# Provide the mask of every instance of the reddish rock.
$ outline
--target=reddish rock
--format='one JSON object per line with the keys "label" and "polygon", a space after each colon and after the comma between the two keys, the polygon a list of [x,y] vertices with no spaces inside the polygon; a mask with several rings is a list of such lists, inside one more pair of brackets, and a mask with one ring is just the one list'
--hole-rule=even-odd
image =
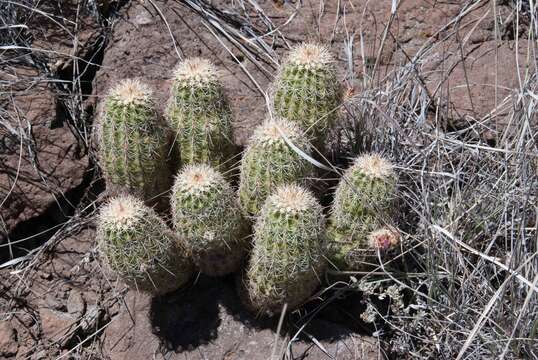
{"label": "reddish rock", "polygon": [[15,355],[17,353],[18,349],[17,335],[15,330],[12,326],[9,321],[5,320],[0,321],[0,355],[7,357]]}
{"label": "reddish rock", "polygon": [[66,340],[66,336],[75,324],[76,322],[76,318],[68,313],[45,308],[41,308],[39,311],[43,338],[50,342],[59,341],[65,344]]}
{"label": "reddish rock", "polygon": [[[0,145],[0,197],[2,204],[0,227],[0,243],[4,242],[6,238],[19,223],[43,214],[48,208],[62,204],[60,212],[69,210],[69,202],[64,198],[67,192],[81,184],[85,172],[88,166],[88,159],[80,153],[76,140],[67,124],[63,124],[57,112],[57,99],[50,86],[45,81],[37,78],[32,82],[32,76],[38,76],[37,72],[27,69],[19,69],[15,72],[2,74],[2,78],[13,84],[6,92],[13,91],[13,97],[0,99],[0,106],[4,107],[7,111],[3,121],[7,122],[14,131],[9,131],[4,127],[0,127],[0,136],[4,140]],[[35,233],[46,229],[28,228],[20,231]]]}
{"label": "reddish rock", "polygon": [[[532,48],[527,40],[520,39],[516,47],[516,41],[490,41],[478,44],[470,44],[461,49],[457,45],[451,44],[447,49],[439,50],[438,63],[433,65],[434,69],[428,74],[427,86],[433,97],[437,99],[443,107],[448,105],[448,116],[458,126],[470,126],[469,119],[485,119],[495,115],[498,120],[498,125],[504,126],[506,121],[502,118],[513,108],[510,100],[503,105],[503,101],[508,97],[516,94],[519,90],[521,83],[527,75],[535,72],[535,60]],[[486,129],[476,128],[480,133]],[[494,126],[490,129],[495,130]]]}
{"label": "reddish rock", "polygon": [[[282,330],[288,337],[276,336],[277,319],[270,320],[257,320],[238,306],[239,300],[231,286],[224,282],[201,278],[198,284],[172,295],[157,299],[132,291],[127,295],[125,304],[105,331],[104,353],[112,360],[159,358],[176,359],[226,359],[265,360],[270,358],[276,341],[277,354],[283,349],[296,330]],[[313,323],[319,322],[317,332],[321,333],[317,344],[302,337],[290,345],[291,353],[303,359],[320,360],[329,358],[321,348],[336,359],[374,359],[383,358],[375,339],[354,334],[338,324],[315,320]],[[313,324],[306,331],[314,331]]]}

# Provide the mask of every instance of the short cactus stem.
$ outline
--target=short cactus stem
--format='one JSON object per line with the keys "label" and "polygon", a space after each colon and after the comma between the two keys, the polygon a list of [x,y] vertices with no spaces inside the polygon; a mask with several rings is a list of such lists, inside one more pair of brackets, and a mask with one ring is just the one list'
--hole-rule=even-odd
{"label": "short cactus stem", "polygon": [[208,165],[187,165],[176,178],[173,188],[171,201],[174,227],[184,241],[187,248],[194,262],[204,274],[212,276],[221,276],[236,271],[241,264],[248,245],[248,223],[242,216],[234,191],[221,174]]}
{"label": "short cactus stem", "polygon": [[108,189],[112,194],[125,192],[136,194],[151,204],[156,203],[162,193],[169,189],[171,178],[166,161],[170,144],[168,131],[157,114],[151,91],[147,86],[138,80],[126,79],[113,88],[105,101],[104,108],[99,125],[99,144],[100,164],[103,170]]}
{"label": "short cactus stem", "polygon": [[274,83],[273,96],[273,106],[276,114],[289,120],[298,123],[309,136],[316,146],[322,145],[329,129],[333,124],[338,115],[343,96],[343,88],[338,80],[334,58],[326,47],[315,43],[304,43],[292,49],[280,70]]}
{"label": "short cactus stem", "polygon": [[107,267],[127,284],[136,290],[159,294],[163,294],[175,290],[187,282],[193,274],[193,267],[184,248],[173,233],[158,216],[153,209],[143,204],[141,200],[129,195],[114,198],[102,208],[98,220],[98,247]]}
{"label": "short cactus stem", "polygon": [[259,212],[267,197],[280,185],[291,183],[296,183],[307,185],[314,172],[314,166],[289,144],[290,143],[305,154],[312,156],[312,147],[302,130],[295,124],[283,119],[276,118],[267,120],[264,124],[256,128],[243,155],[240,167],[240,174],[239,197],[241,206],[246,215],[256,216]]}
{"label": "short cactus stem", "polygon": [[255,225],[253,250],[244,281],[246,296],[246,302],[249,308],[260,313],[271,315],[280,312],[285,303],[291,311],[308,299],[319,285],[321,277],[326,265],[326,260],[324,256],[324,230],[325,223],[321,206],[309,191],[298,185],[285,185],[278,188],[266,201]]}
{"label": "short cactus stem", "polygon": [[372,249],[369,243],[369,235],[380,228],[386,223],[390,223],[392,215],[392,210],[396,196],[396,177],[392,164],[381,156],[373,153],[359,156],[354,163],[344,174],[336,190],[328,231],[330,259],[333,264],[342,270],[348,268],[358,270],[357,263],[351,264],[346,260],[349,252],[358,249]]}
{"label": "short cactus stem", "polygon": [[169,125],[175,134],[175,149],[183,164],[208,163],[223,171],[232,167],[236,148],[233,142],[232,123],[232,113],[219,78],[217,69],[209,60],[198,58],[193,58],[182,61],[175,70],[173,82],[166,112],[166,117]]}

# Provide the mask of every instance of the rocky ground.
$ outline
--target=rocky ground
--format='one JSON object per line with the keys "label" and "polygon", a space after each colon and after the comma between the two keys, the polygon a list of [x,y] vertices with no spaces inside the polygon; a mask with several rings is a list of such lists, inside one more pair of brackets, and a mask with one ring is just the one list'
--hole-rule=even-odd
{"label": "rocky ground", "polygon": [[[102,269],[95,249],[95,232],[92,216],[107,192],[96,168],[92,130],[100,110],[100,100],[118,80],[129,77],[141,77],[155,89],[160,103],[164,108],[173,69],[181,57],[200,56],[211,58],[220,68],[236,118],[235,137],[238,144],[244,145],[254,126],[263,120],[266,106],[263,94],[273,77],[277,60],[288,46],[308,38],[327,42],[338,57],[341,79],[349,94],[359,94],[366,76],[383,77],[394,69],[413,62],[413,57],[434,43],[437,50],[422,67],[423,86],[447,114],[441,127],[453,129],[476,127],[477,136],[493,142],[499,128],[475,126],[477,121],[497,117],[496,127],[506,127],[502,117],[511,107],[503,100],[520,86],[522,73],[534,71],[536,55],[526,39],[528,28],[516,17],[510,2],[479,2],[471,6],[458,2],[404,1],[391,14],[392,1],[306,1],[299,3],[284,1],[259,1],[259,10],[249,2],[213,1],[200,8],[200,1],[71,1],[10,3],[1,13],[7,24],[22,26],[0,28],[1,61],[0,192],[0,236],[1,282],[0,357],[23,359],[76,358],[93,359],[268,359],[275,348],[279,354],[284,346],[292,359],[385,359],[386,343],[361,321],[361,306],[358,298],[341,299],[319,313],[288,346],[301,324],[300,313],[277,333],[278,321],[254,319],[241,308],[234,289],[234,278],[212,279],[201,277],[185,289],[162,298],[153,298],[131,291]],[[273,47],[262,48],[259,42],[246,42],[244,36],[272,32],[263,39]],[[351,38],[354,52],[345,52]],[[211,21],[218,14],[219,22]]]}

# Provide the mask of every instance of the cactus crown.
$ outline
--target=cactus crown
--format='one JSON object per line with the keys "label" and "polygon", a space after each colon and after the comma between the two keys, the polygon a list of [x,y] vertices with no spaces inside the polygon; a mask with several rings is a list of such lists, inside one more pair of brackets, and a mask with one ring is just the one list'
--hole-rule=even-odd
{"label": "cactus crown", "polygon": [[134,105],[143,105],[149,103],[151,98],[152,92],[150,88],[146,84],[142,83],[139,79],[126,79],[121,81],[118,85],[111,89],[110,93],[110,97],[116,101],[120,104],[126,106],[133,104]]}
{"label": "cactus crown", "polygon": [[383,179],[394,176],[394,172],[392,163],[381,156],[381,155],[374,153],[359,156],[355,161],[353,167],[352,165],[352,170],[359,170],[366,175],[375,178]]}
{"label": "cactus crown", "polygon": [[396,246],[400,241],[400,235],[399,231],[395,228],[391,227],[385,227],[371,232],[368,236],[368,243],[371,248],[377,248],[381,250],[387,250]]}
{"label": "cactus crown", "polygon": [[120,196],[113,199],[106,205],[102,209],[100,215],[100,220],[102,224],[119,229],[123,229],[132,228],[134,224],[138,222],[144,212],[144,205],[142,201],[132,196],[124,195],[125,196]]}
{"label": "cactus crown", "polygon": [[187,59],[179,64],[174,73],[175,79],[180,82],[184,82],[191,86],[201,86],[218,81],[218,73],[216,67],[207,59],[195,57],[197,58],[193,58]]}
{"label": "cactus crown", "polygon": [[314,43],[305,43],[296,47],[290,52],[289,56],[288,61],[296,65],[302,66],[307,69],[321,69],[333,63],[334,59],[332,55],[329,50],[325,46]]}
{"label": "cactus crown", "polygon": [[187,165],[176,178],[175,185],[174,184],[175,191],[180,191],[192,195],[197,195],[209,191],[217,185],[221,184],[225,181],[221,174],[208,165],[204,164],[200,165]]}
{"label": "cactus crown", "polygon": [[280,118],[269,119],[255,130],[253,135],[250,140],[250,144],[257,145],[264,147],[270,147],[277,144],[286,145],[286,142],[283,135],[293,142],[293,140],[304,138],[301,130],[296,124]]}
{"label": "cactus crown", "polygon": [[296,215],[318,205],[314,197],[306,190],[300,186],[293,184],[290,185],[286,185],[279,187],[275,193],[268,198],[268,202],[279,213],[290,215]]}

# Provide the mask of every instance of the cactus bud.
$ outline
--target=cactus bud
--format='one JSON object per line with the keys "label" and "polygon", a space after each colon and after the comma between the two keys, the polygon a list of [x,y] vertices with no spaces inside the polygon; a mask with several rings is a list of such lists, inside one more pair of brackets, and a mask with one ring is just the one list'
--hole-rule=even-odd
{"label": "cactus bud", "polygon": [[312,164],[305,159],[290,146],[282,135],[286,137],[289,141],[306,154],[311,155],[312,148],[306,137],[297,125],[283,119],[274,119],[267,121],[256,129],[242,158],[239,191],[240,203],[245,213],[252,215],[257,215],[269,194],[280,185],[295,182],[306,184],[314,171]]}
{"label": "cactus bud", "polygon": [[351,249],[368,249],[368,237],[371,232],[379,229],[386,220],[390,219],[396,193],[396,177],[391,163],[377,154],[367,154],[358,157],[353,164],[344,174],[336,190],[329,227],[329,247],[331,254],[331,261],[337,266],[343,268],[349,267],[357,268],[344,260]]}
{"label": "cactus bud", "polygon": [[175,133],[175,151],[180,153],[183,164],[202,163],[209,163],[218,168],[224,164],[226,169],[231,167],[230,160],[234,155],[235,149],[232,131],[232,114],[222,86],[219,80],[217,69],[209,60],[198,58],[191,58],[180,63],[174,73],[174,79],[167,108],[167,120],[170,126]]}
{"label": "cactus bud", "polygon": [[278,74],[274,85],[273,104],[276,114],[289,120],[298,123],[315,142],[317,146],[321,145],[328,130],[332,125],[338,114],[338,108],[342,100],[343,93],[342,88],[338,80],[333,56],[326,47],[313,43],[303,43],[292,50]]}
{"label": "cactus bud", "polygon": [[186,256],[186,251],[180,244],[169,228],[158,216],[153,209],[145,205],[135,197],[127,195],[114,198],[102,208],[98,220],[98,247],[105,261],[106,265],[132,288],[157,294],[163,294],[175,290],[188,281],[192,274],[192,265]]}
{"label": "cactus bud", "polygon": [[171,199],[174,226],[184,240],[186,246],[192,257],[194,262],[204,274],[212,276],[220,276],[236,271],[240,265],[248,244],[248,228],[247,223],[242,216],[233,190],[220,173],[207,165],[187,165],[176,178]]}
{"label": "cactus bud", "polygon": [[315,290],[320,283],[319,277],[324,270],[326,263],[323,251],[324,245],[324,228],[325,222],[322,212],[322,208],[311,193],[298,185],[285,185],[280,187],[267,199],[258,218],[255,226],[253,250],[247,271],[244,285],[246,289],[247,300],[249,307],[263,313],[272,314],[280,312],[284,303],[288,303],[288,309],[293,309],[306,300]]}
{"label": "cactus bud", "polygon": [[401,236],[399,230],[391,226],[384,226],[386,227],[379,228],[371,232],[367,236],[366,241],[357,243],[354,247],[349,248],[343,255],[346,264],[353,269],[366,269],[369,265],[374,265],[378,263],[378,253],[382,260],[389,251],[394,249],[399,245]]}
{"label": "cactus bud", "polygon": [[152,99],[151,90],[144,84],[137,80],[127,79],[112,89],[105,101],[104,109],[99,128],[99,139],[100,161],[108,187],[113,191],[128,192],[136,194],[148,202],[153,204],[157,196],[168,190],[170,183],[170,175],[166,163],[166,159],[169,143],[168,133],[165,127],[161,124]]}

